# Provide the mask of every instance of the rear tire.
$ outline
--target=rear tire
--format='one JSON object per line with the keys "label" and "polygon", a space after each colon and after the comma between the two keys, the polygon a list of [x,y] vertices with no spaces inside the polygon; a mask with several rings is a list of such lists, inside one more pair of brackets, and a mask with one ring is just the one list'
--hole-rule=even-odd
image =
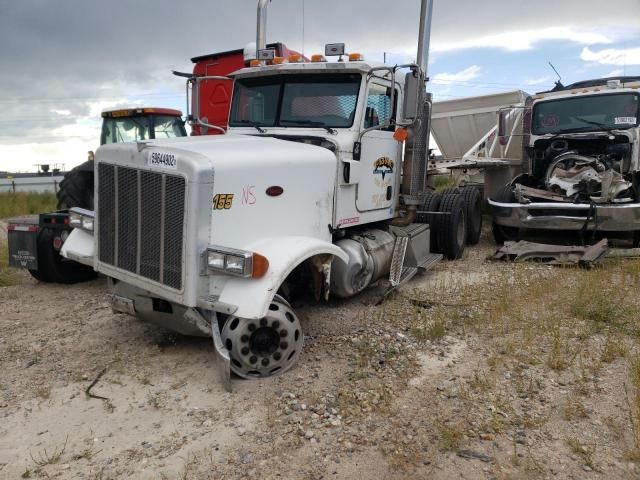
{"label": "rear tire", "polygon": [[448,187],[438,192],[439,193],[442,195],[451,194],[459,194],[461,193],[461,189],[458,187]]}
{"label": "rear tire", "polygon": [[467,238],[466,240],[468,245],[476,245],[479,241],[481,235],[482,225],[482,199],[479,190],[474,187],[466,187],[462,189],[461,194],[464,199],[467,230]]}
{"label": "rear tire", "polygon": [[94,162],[89,160],[67,172],[60,184],[57,194],[58,203],[56,208],[60,209],[66,209],[78,207],[90,210],[94,210],[94,175],[93,168]]}
{"label": "rear tire", "polygon": [[444,214],[438,215],[436,231],[438,250],[449,260],[461,258],[464,252],[467,234],[466,226],[464,200],[462,196],[458,194],[447,194],[442,196],[439,211]]}
{"label": "rear tire", "polygon": [[70,260],[63,258],[53,246],[53,242],[57,232],[48,228],[42,228],[38,234],[37,244],[38,256],[38,270],[34,271],[30,270],[31,275],[38,280],[47,283],[54,283],[71,284],[91,280],[97,278],[97,274],[92,268]]}
{"label": "rear tire", "polygon": [[[430,230],[430,249],[434,252],[438,252],[437,242],[436,227],[435,223],[436,223],[438,215],[426,213],[427,214],[419,214],[416,220],[420,223],[425,223],[429,224]],[[431,194],[427,197],[421,210],[433,212],[438,212],[442,198],[442,194]]]}
{"label": "rear tire", "polygon": [[[497,244],[502,244],[506,241],[517,241],[519,238],[519,229],[516,227],[511,227],[499,225],[494,221],[492,224],[492,228],[494,239]],[[515,200],[515,196],[512,190],[511,185],[507,184],[499,189],[494,196],[493,199],[498,202],[505,203],[513,203]]]}

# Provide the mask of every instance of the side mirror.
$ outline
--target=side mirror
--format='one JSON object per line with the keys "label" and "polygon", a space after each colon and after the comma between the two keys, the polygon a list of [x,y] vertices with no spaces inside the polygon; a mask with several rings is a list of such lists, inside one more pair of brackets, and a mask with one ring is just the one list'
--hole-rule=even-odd
{"label": "side mirror", "polygon": [[405,76],[403,111],[403,116],[405,120],[413,120],[417,118],[418,114],[418,109],[422,106],[418,104],[419,102],[420,88],[424,88],[420,79],[420,76],[417,71],[413,70]]}
{"label": "side mirror", "polygon": [[509,138],[509,134],[507,131],[507,122],[510,111],[509,109],[501,109],[498,113],[498,138],[500,145],[505,146],[508,142]]}

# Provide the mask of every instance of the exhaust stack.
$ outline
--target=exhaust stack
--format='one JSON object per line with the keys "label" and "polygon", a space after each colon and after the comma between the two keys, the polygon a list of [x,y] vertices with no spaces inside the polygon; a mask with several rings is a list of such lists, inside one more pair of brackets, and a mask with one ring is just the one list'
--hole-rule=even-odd
{"label": "exhaust stack", "polygon": [[417,59],[419,69],[417,73],[419,91],[417,96],[418,108],[418,116],[412,127],[413,132],[411,144],[408,146],[404,169],[406,174],[403,178],[401,191],[406,205],[415,208],[423,203],[427,187],[427,175],[431,114],[431,95],[426,92],[426,87],[433,5],[434,0],[422,0],[421,5]]}
{"label": "exhaust stack", "polygon": [[433,12],[433,4],[434,0],[422,0],[421,5],[417,58],[418,64],[426,79],[427,76],[429,53],[431,28]]}
{"label": "exhaust stack", "polygon": [[267,7],[271,0],[259,0],[257,8],[257,25],[256,48],[256,58],[259,51],[266,48],[266,35],[267,13]]}

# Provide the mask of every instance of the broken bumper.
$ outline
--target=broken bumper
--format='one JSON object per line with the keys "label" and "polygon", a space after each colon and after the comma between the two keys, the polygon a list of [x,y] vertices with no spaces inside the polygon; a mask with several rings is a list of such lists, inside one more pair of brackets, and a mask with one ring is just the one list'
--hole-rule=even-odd
{"label": "broken bumper", "polygon": [[607,204],[594,205],[541,202],[525,204],[517,203],[501,203],[488,199],[494,223],[499,225],[511,227],[535,229],[560,230],[580,230],[585,228],[589,230],[612,231],[633,231],[640,230],[640,203],[611,205]]}

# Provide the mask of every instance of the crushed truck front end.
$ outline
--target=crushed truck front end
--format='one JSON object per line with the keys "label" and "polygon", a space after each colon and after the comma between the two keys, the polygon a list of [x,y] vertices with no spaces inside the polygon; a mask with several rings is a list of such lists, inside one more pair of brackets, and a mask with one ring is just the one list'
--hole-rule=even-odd
{"label": "crushed truck front end", "polygon": [[514,179],[489,200],[494,222],[494,233],[498,241],[510,239],[520,229],[626,232],[640,233],[640,81],[621,82],[609,80],[572,88],[568,87],[530,97],[525,108],[523,154],[528,170]]}

